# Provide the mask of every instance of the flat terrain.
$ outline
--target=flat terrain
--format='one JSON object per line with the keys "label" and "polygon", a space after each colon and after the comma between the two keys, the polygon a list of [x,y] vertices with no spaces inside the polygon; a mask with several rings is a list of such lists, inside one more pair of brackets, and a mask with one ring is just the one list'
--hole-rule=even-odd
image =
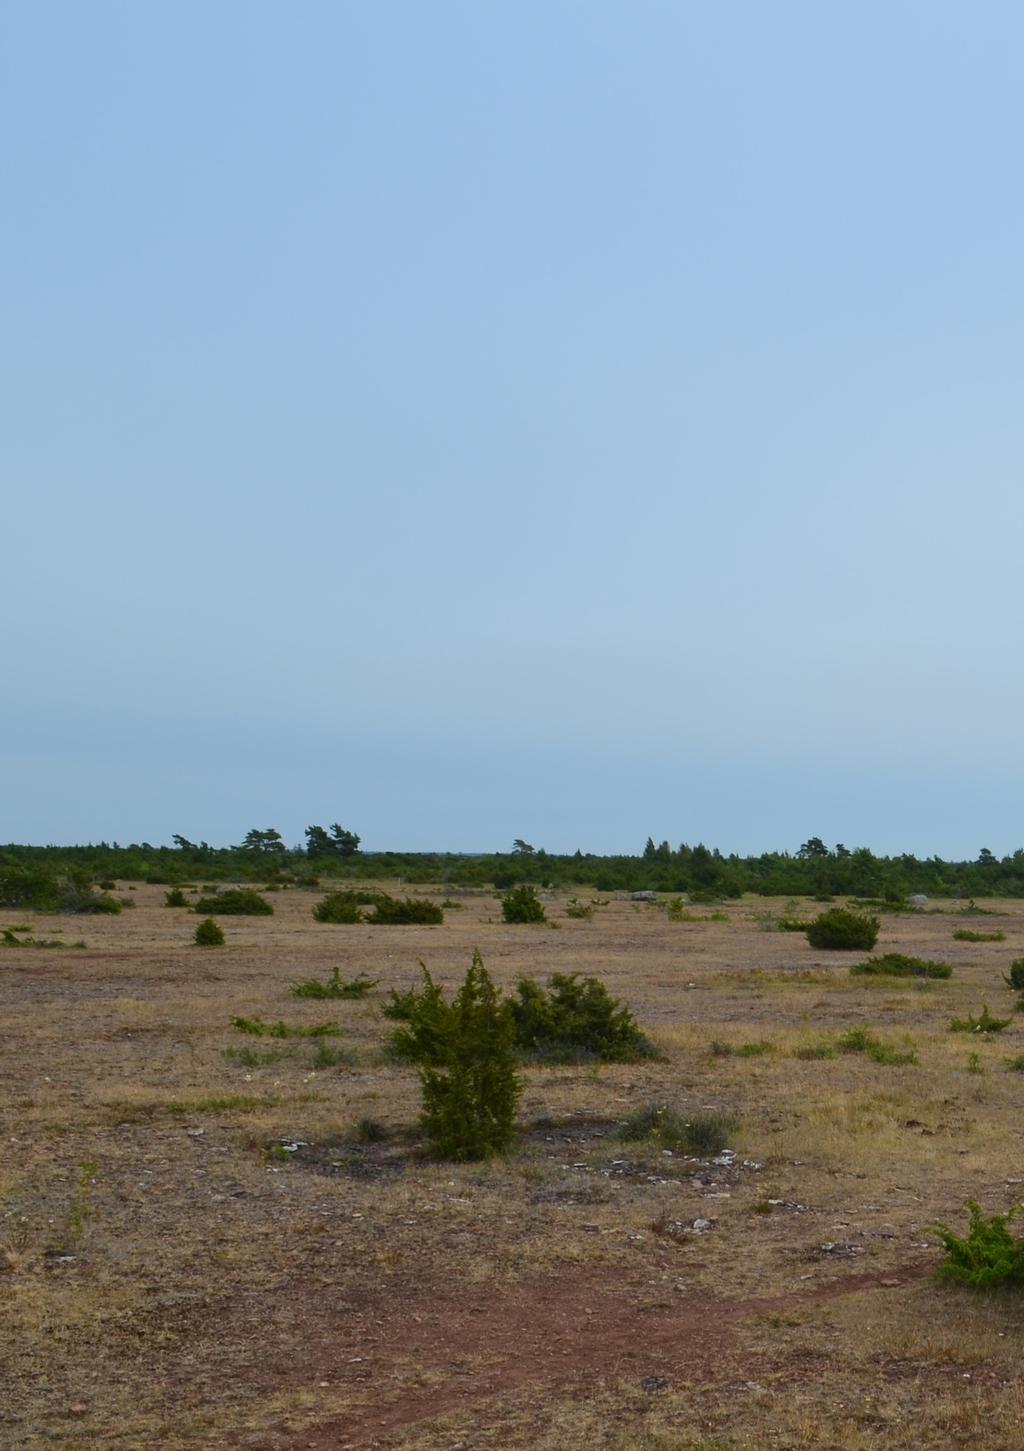
{"label": "flat terrain", "polygon": [[[879,946],[952,963],[950,981],[871,980],[848,974],[863,954],[814,952],[801,935],[765,930],[785,904],[749,898],[724,908],[727,920],[670,921],[661,909],[613,899],[588,921],[566,918],[564,897],[545,903],[557,926],[503,926],[495,896],[464,896],[440,928],[319,925],[310,916],[319,893],[276,892],[272,918],[222,918],[226,947],[192,947],[195,915],[163,906],[162,887],[119,885],[138,905],[117,918],[0,917],[85,949],[0,947],[0,1443],[6,1448],[247,1448],[251,1451],[474,1451],[499,1445],[545,1451],[731,1451],[735,1448],[1017,1448],[1024,1447],[1023,1304],[936,1284],[936,1219],[963,1227],[965,1197],[1002,1211],[1024,1192],[1023,1075],[1006,1064],[1024,1052],[1024,1020],[1001,976],[1024,950],[1024,903],[979,903],[1000,915],[961,916],[956,907],[883,917]],[[497,1163],[457,1166],[425,1160],[416,1137],[416,1073],[387,1059],[383,993],[413,983],[420,958],[446,986],[460,981],[477,945],[497,982],[567,970],[596,975],[631,1006],[662,1055],[641,1064],[527,1069],[516,1149]],[[621,1119],[649,1102],[736,1116],[729,1154],[707,1163],[616,1138]],[[316,1040],[252,1038],[231,1028],[235,1015],[308,1026],[337,1019],[339,1062],[318,1067]],[[334,969],[379,980],[365,1001],[318,1002],[289,996],[288,984]],[[919,1062],[895,1067],[855,1052],[811,1057],[859,1025]],[[950,1033],[949,1019],[982,1009],[1014,1020],[998,1035]],[[369,1116],[392,1131],[382,1143],[362,1142],[354,1125]],[[1000,944],[954,941],[961,927],[1007,934]]]}

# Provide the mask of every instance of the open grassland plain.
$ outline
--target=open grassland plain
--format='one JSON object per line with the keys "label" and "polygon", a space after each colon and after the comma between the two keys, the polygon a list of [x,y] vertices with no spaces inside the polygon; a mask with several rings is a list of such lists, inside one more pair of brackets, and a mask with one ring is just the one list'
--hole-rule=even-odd
{"label": "open grassland plain", "polygon": [[[870,954],[813,950],[800,933],[770,930],[778,917],[813,917],[816,905],[747,900],[672,916],[660,906],[601,900],[590,918],[566,915],[567,896],[546,901],[548,924],[505,925],[495,895],[460,896],[441,926],[336,925],[312,920],[319,892],[277,891],[271,917],[221,917],[225,946],[193,946],[197,916],[165,905],[162,887],[118,884],[137,909],[104,919],[11,916],[42,942],[85,940],[82,948],[0,946],[0,1443],[6,1448],[245,1448],[249,1451],[473,1451],[498,1445],[546,1451],[709,1451],[1024,1446],[1024,1303],[936,1282],[936,1220],[963,1227],[965,1198],[1002,1212],[1024,1193],[1024,1019],[1003,976],[1024,950],[1024,904],[1002,901],[977,920],[950,904],[883,916],[877,949],[952,965],[951,978],[850,974]],[[526,1066],[513,1151],[483,1164],[433,1163],[422,1151],[417,1073],[387,1055],[386,993],[416,984],[420,959],[447,990],[461,982],[476,947],[499,986],[564,971],[596,976],[632,1008],[658,1055],[635,1063]],[[623,1119],[651,1103],[735,1120],[727,1152],[701,1158],[618,1137]],[[353,999],[296,997],[289,987],[339,970],[342,983],[363,973],[374,986]],[[977,1018],[983,1006],[1010,1023],[1001,1032],[950,1032],[950,1021]],[[1005,940],[961,941],[953,931],[980,922]],[[240,1032],[233,1019],[286,1025],[280,1035]]]}

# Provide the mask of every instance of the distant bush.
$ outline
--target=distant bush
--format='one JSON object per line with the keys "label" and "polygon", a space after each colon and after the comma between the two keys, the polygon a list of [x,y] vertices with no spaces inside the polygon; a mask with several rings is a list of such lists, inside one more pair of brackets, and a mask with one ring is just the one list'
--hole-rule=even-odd
{"label": "distant bush", "polygon": [[212,946],[223,945],[225,941],[224,933],[218,924],[211,918],[207,918],[197,925],[194,935],[194,941],[196,945],[205,946]]}
{"label": "distant bush", "polygon": [[523,977],[518,980],[511,1008],[515,1024],[517,1045],[524,1051],[550,1061],[571,1061],[583,1054],[607,1061],[631,1061],[654,1055],[654,1049],[639,1027],[629,1009],[610,996],[605,985],[594,977],[580,978],[578,974],[555,974],[549,980],[546,992],[534,980]]}
{"label": "distant bush", "polygon": [[267,1023],[260,1019],[238,1016],[231,1018],[231,1026],[238,1031],[254,1036],[268,1037],[281,1039],[294,1037],[313,1038],[341,1035],[342,1030],[334,1020],[307,1027],[286,1025],[283,1021]]}
{"label": "distant bush", "polygon": [[306,998],[321,999],[359,999],[365,997],[376,984],[376,980],[372,980],[362,973],[346,981],[340,980],[340,969],[335,967],[326,982],[313,978],[292,985],[289,990],[292,995]]}
{"label": "distant bush", "polygon": [[976,1201],[966,1201],[971,1220],[966,1238],[959,1237],[944,1225],[934,1227],[946,1253],[946,1258],[939,1267],[939,1273],[976,1290],[1018,1289],[1024,1286],[1024,1238],[1012,1235],[1008,1226],[1016,1210],[1004,1215],[996,1214],[986,1219]]}
{"label": "distant bush", "polygon": [[987,942],[1000,942],[1005,940],[1006,935],[1002,930],[988,933],[975,931],[967,929],[957,929],[952,933],[954,940],[978,943]]}
{"label": "distant bush", "polygon": [[571,897],[566,906],[565,915],[570,918],[582,920],[592,919],[594,910],[593,905],[581,903],[576,897]]}
{"label": "distant bush", "polygon": [[805,930],[810,946],[820,949],[851,950],[872,948],[876,943],[880,925],[878,919],[841,908],[834,908],[818,916]]}
{"label": "distant bush", "polygon": [[1017,991],[1024,991],[1024,958],[1019,958],[1011,961],[1009,975],[1003,977],[1008,986]]}
{"label": "distant bush", "polygon": [[318,922],[347,925],[359,923],[364,919],[360,903],[355,893],[344,891],[340,891],[327,896],[313,908],[312,915]]}
{"label": "distant bush", "polygon": [[453,1001],[449,1004],[424,967],[424,988],[417,996],[405,1026],[395,1030],[395,1049],[419,1069],[423,1105],[422,1122],[435,1155],[444,1159],[469,1160],[485,1158],[504,1150],[513,1139],[515,1107],[520,1090],[514,1050],[514,1026],[507,1002],[502,1003],[477,950],[464,981]]}
{"label": "distant bush", "polygon": [[181,888],[175,887],[165,893],[165,899],[164,903],[165,907],[172,908],[185,907],[189,905],[187,899]]}
{"label": "distant bush", "polygon": [[194,905],[194,912],[221,915],[237,915],[252,916],[273,915],[274,908],[256,890],[249,888],[236,888],[219,892],[199,899]]}
{"label": "distant bush", "polygon": [[520,884],[507,893],[502,899],[502,913],[505,923],[538,923],[547,920],[543,904],[538,899],[534,888],[525,884]]}
{"label": "distant bush", "polygon": [[400,899],[383,896],[378,900],[373,915],[366,919],[370,925],[443,925],[444,917],[442,908],[436,903],[427,899],[406,898]]}
{"label": "distant bush", "polygon": [[737,1120],[725,1114],[704,1113],[687,1117],[665,1105],[651,1104],[634,1112],[620,1125],[619,1138],[625,1142],[652,1141],[664,1148],[698,1157],[709,1157],[719,1154],[728,1145],[729,1137],[737,1128]]}
{"label": "distant bush", "polygon": [[856,975],[911,976],[938,979],[948,979],[952,974],[952,967],[946,964],[896,953],[891,953],[851,966],[850,973]]}
{"label": "distant bush", "polygon": [[962,1019],[950,1019],[948,1031],[976,1033],[990,1033],[1001,1032],[1011,1023],[1012,1019],[999,1019],[990,1015],[987,1005],[983,1005],[981,1014],[977,1016],[970,1015]]}

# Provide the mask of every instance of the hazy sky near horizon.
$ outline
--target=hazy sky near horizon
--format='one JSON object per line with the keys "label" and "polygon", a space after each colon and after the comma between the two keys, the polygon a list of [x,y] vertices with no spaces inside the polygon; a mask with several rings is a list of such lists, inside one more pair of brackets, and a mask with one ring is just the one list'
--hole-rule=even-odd
{"label": "hazy sky near horizon", "polygon": [[640,850],[647,835],[744,851],[796,847],[806,837],[960,857],[1024,844],[1020,577],[1024,490],[1024,372],[1023,10],[1008,3],[663,3],[659,0],[359,0],[134,3],[10,0],[0,18],[3,520],[0,841],[238,839],[255,824],[299,841],[306,824],[341,821],[371,848],[505,850],[517,835],[553,850]]}

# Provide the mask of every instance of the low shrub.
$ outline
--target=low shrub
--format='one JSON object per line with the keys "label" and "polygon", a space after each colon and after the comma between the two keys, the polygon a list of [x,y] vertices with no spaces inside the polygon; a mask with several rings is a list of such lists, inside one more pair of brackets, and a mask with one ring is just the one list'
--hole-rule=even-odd
{"label": "low shrub", "polygon": [[194,944],[207,947],[222,945],[225,943],[225,937],[221,928],[213,919],[208,917],[198,924],[194,933]]}
{"label": "low shrub", "polygon": [[996,1214],[986,1219],[977,1203],[969,1200],[967,1204],[971,1222],[966,1237],[961,1238],[944,1225],[934,1226],[947,1256],[938,1268],[940,1274],[976,1290],[1018,1289],[1024,1286],[1024,1237],[1014,1236],[1008,1227],[1017,1210],[1004,1214]]}
{"label": "low shrub", "polygon": [[840,908],[833,908],[817,917],[805,930],[810,945],[818,949],[851,950],[872,948],[876,943],[880,926],[878,918]]}
{"label": "low shrub", "polygon": [[649,1141],[671,1150],[697,1157],[709,1157],[719,1154],[727,1147],[730,1135],[738,1128],[737,1121],[729,1115],[706,1113],[686,1117],[666,1105],[650,1104],[628,1116],[620,1127],[619,1138],[625,1142]]}
{"label": "low shrub", "polygon": [[593,905],[584,904],[575,897],[571,897],[566,906],[565,915],[570,918],[581,920],[590,920],[593,916]]}
{"label": "low shrub", "polygon": [[654,1049],[639,1027],[629,1009],[611,996],[600,981],[592,977],[580,978],[578,974],[553,974],[545,991],[533,979],[522,977],[516,982],[516,995],[511,1002],[517,1045],[528,1054],[546,1061],[573,1061],[584,1055],[606,1061],[631,1061],[654,1056]]}
{"label": "low shrub", "polygon": [[345,1064],[352,1063],[351,1055],[345,1051],[332,1046],[321,1038],[317,1041],[316,1049],[310,1062],[311,1069],[320,1070]]}
{"label": "low shrub", "polygon": [[962,1019],[952,1018],[949,1023],[949,1031],[976,1033],[992,1033],[1001,1032],[1011,1023],[1012,1019],[999,1019],[990,1015],[987,1005],[983,1005],[982,1013],[977,1016],[970,1015]]}
{"label": "low shrub", "polygon": [[188,907],[188,901],[183,891],[178,886],[165,892],[164,906],[170,908]]}
{"label": "low shrub", "polygon": [[535,889],[527,884],[520,884],[503,896],[501,902],[503,920],[507,923],[538,923],[547,920],[544,907],[537,897]]}
{"label": "low shrub", "polygon": [[796,1059],[805,1061],[831,1059],[835,1057],[835,1050],[832,1045],[824,1043],[801,1045],[795,1049],[793,1055]]}
{"label": "low shrub", "polygon": [[406,898],[402,899],[381,896],[376,904],[374,914],[366,919],[370,925],[443,925],[444,917],[442,908],[436,903],[427,899]]}
{"label": "low shrub", "polygon": [[774,931],[807,933],[814,923],[810,921],[794,917],[784,916],[776,919]]}
{"label": "low shrub", "polygon": [[236,1030],[253,1036],[268,1037],[280,1039],[291,1038],[313,1038],[342,1035],[342,1030],[336,1022],[332,1020],[308,1027],[287,1025],[282,1021],[267,1023],[260,1019],[237,1016],[231,1019],[231,1024]]}
{"label": "low shrub", "polygon": [[1009,974],[1003,977],[1007,985],[1016,991],[1024,991],[1024,958],[1019,958],[1011,961]]}
{"label": "low shrub", "polygon": [[291,985],[289,992],[295,996],[316,999],[363,999],[376,985],[377,980],[372,980],[362,973],[346,981],[340,980],[340,969],[335,966],[329,979],[325,982],[314,978]]}
{"label": "low shrub", "polygon": [[325,923],[348,925],[359,923],[363,921],[361,906],[356,894],[348,891],[339,891],[330,895],[314,906],[312,913],[315,920]]}
{"label": "low shrub", "polygon": [[384,1142],[390,1138],[390,1131],[387,1126],[380,1121],[371,1117],[367,1116],[358,1120],[354,1126],[353,1135],[357,1142],[366,1143],[379,1143]]}
{"label": "low shrub", "polygon": [[1009,1071],[1020,1072],[1024,1072],[1024,1055],[1018,1055],[1010,1059],[1006,1060],[1006,1066]]}
{"label": "low shrub", "polygon": [[197,913],[224,915],[258,916],[273,915],[274,907],[252,888],[236,888],[215,893],[196,901],[193,910]]}
{"label": "low shrub", "polygon": [[1003,931],[987,932],[979,932],[968,929],[958,929],[953,932],[953,940],[978,943],[1005,941],[1006,935]]}
{"label": "low shrub", "polygon": [[947,979],[953,974],[951,965],[896,953],[890,953],[850,967],[851,975],[876,975],[906,977],[910,976],[938,979]]}

